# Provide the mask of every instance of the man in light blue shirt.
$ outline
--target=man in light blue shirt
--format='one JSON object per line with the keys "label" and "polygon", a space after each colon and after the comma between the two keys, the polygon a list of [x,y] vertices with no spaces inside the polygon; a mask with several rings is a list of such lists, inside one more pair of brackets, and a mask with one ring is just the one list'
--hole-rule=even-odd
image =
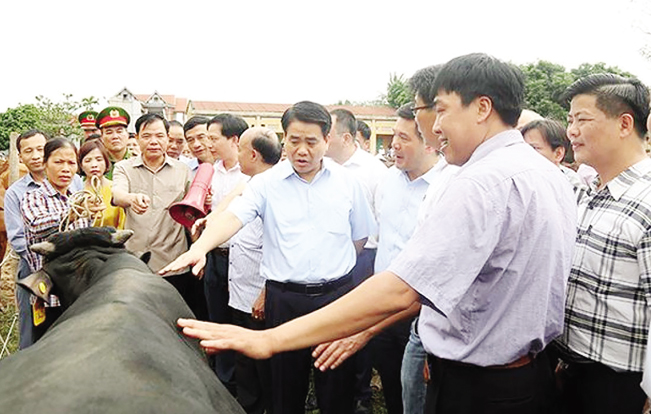
{"label": "man in light blue shirt", "polygon": [[[441,172],[433,168],[439,157],[432,147],[427,145],[417,126],[411,104],[407,104],[397,110],[398,119],[394,127],[394,134],[391,145],[394,155],[395,163],[379,186],[376,201],[376,210],[378,215],[379,235],[378,251],[375,261],[374,273],[386,270],[391,262],[404,248],[416,228],[419,209],[430,184]],[[388,327],[371,340],[369,347],[372,352],[373,366],[377,369],[382,381],[382,387],[388,414],[402,414],[403,408],[401,378],[401,369],[404,351],[408,341],[410,328],[413,318],[409,318]],[[420,373],[422,378],[422,367]]]}
{"label": "man in light blue shirt", "polygon": [[[266,280],[265,319],[268,327],[273,327],[323,307],[347,293],[352,287],[351,271],[368,236],[375,232],[375,222],[361,183],[351,177],[343,167],[328,159],[324,159],[331,122],[330,115],[324,107],[316,103],[304,101],[294,105],[283,114],[282,123],[285,134],[285,148],[287,159],[271,169],[252,178],[242,196],[234,200],[225,212],[208,218],[206,229],[191,249],[161,271],[163,273],[192,264],[195,275],[204,267],[206,253],[227,240],[245,224],[260,216],[263,221],[263,254],[260,272]],[[273,413],[303,413],[311,361],[310,349],[304,348],[274,356],[271,361],[272,379]],[[354,358],[337,369],[329,372],[315,372],[314,381],[321,413],[353,413]]]}
{"label": "man in light blue shirt", "polygon": [[442,67],[434,82],[436,117],[434,126],[447,162],[461,167],[403,250],[385,272],[378,273],[332,305],[299,319],[267,331],[247,331],[195,321],[179,320],[187,335],[204,339],[201,343],[210,353],[229,348],[259,358],[348,336],[383,321],[392,322],[413,314],[413,310],[422,302],[419,330],[433,373],[428,386],[426,413],[452,413],[503,412],[528,414],[546,412],[554,385],[550,366],[541,350],[562,331],[565,294],[576,234],[576,205],[571,187],[560,171],[532,149],[515,128],[524,100],[524,77],[516,67],[483,54],[472,54],[453,59]]}

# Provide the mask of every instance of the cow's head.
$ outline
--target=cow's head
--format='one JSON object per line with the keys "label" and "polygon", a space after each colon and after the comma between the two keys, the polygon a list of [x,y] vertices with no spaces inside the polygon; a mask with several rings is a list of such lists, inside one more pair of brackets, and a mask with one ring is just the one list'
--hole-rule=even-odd
{"label": "cow's head", "polygon": [[126,253],[124,244],[134,233],[130,230],[116,230],[110,227],[91,227],[55,234],[49,237],[46,241],[29,246],[31,250],[44,256],[44,268],[17,282],[48,303],[50,293],[58,294],[63,306],[67,307],[73,302],[90,286],[94,283],[94,279],[100,274],[104,263],[115,254]]}

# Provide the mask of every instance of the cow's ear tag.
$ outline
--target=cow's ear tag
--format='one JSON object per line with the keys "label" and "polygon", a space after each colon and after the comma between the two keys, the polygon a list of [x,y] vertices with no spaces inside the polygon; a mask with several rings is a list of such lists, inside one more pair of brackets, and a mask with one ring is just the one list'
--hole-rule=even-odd
{"label": "cow's ear tag", "polygon": [[43,323],[46,319],[46,315],[44,303],[41,299],[37,298],[32,306],[33,322],[34,326],[38,326]]}
{"label": "cow's ear tag", "polygon": [[42,269],[16,282],[27,289],[36,296],[41,299],[47,303],[49,303],[49,295],[53,285],[49,275]]}

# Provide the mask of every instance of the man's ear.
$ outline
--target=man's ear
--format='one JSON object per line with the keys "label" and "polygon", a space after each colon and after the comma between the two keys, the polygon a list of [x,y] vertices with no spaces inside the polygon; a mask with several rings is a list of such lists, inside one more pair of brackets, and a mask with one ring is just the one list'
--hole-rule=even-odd
{"label": "man's ear", "polygon": [[624,113],[619,116],[619,122],[620,136],[625,137],[634,133],[635,133],[635,122],[633,116],[629,113]]}
{"label": "man's ear", "polygon": [[560,146],[553,150],[553,155],[556,162],[560,164],[563,160],[565,157],[565,148],[562,146]]}
{"label": "man's ear", "polygon": [[485,96],[481,96],[476,99],[478,119],[477,117],[478,124],[479,123],[486,121],[493,111],[493,106],[492,101],[489,97]]}

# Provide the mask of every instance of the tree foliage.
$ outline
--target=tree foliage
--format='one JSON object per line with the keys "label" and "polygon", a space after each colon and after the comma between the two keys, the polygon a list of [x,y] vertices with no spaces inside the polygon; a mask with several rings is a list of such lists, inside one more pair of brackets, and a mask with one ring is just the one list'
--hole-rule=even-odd
{"label": "tree foliage", "polygon": [[385,99],[387,105],[396,109],[403,105],[412,101],[412,93],[409,87],[408,80],[404,78],[404,75],[391,74],[387,87],[387,93]]}
{"label": "tree foliage", "polygon": [[7,150],[9,145],[9,137],[11,132],[21,133],[30,129],[37,128],[46,132],[51,136],[64,136],[75,140],[84,135],[76,120],[76,113],[83,109],[90,109],[99,102],[96,97],[91,96],[77,101],[72,99],[72,95],[64,93],[62,101],[56,102],[44,96],[35,96],[36,104],[22,104],[14,108],[9,109],[0,115],[0,150]]}
{"label": "tree foliage", "polygon": [[598,63],[594,64],[584,63],[577,68],[567,71],[564,66],[545,61],[536,62],[519,66],[525,76],[525,107],[534,111],[545,117],[564,121],[567,116],[567,105],[560,100],[563,91],[575,81],[590,74],[603,73],[611,73],[627,77],[633,77],[633,75],[614,66],[608,66],[604,63]]}

